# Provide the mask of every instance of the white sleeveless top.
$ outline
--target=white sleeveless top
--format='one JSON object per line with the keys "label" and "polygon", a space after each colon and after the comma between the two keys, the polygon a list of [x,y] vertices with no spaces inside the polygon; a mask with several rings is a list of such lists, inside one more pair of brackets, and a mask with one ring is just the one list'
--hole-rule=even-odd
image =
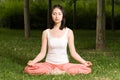
{"label": "white sleeveless top", "polygon": [[48,39],[48,53],[46,57],[46,62],[48,62],[54,64],[62,64],[70,62],[69,61],[67,53],[67,41],[68,43],[67,35],[69,28],[66,28],[66,30],[63,36],[59,38],[56,38],[51,36],[49,30],[51,29],[47,29]]}

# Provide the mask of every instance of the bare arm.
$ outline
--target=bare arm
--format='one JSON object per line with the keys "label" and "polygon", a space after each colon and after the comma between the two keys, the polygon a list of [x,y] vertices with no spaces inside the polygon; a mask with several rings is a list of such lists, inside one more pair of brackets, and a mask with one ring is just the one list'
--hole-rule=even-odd
{"label": "bare arm", "polygon": [[87,62],[76,52],[74,44],[74,38],[73,31],[71,30],[69,30],[68,35],[68,43],[70,51],[72,57],[79,62],[84,64],[85,63]]}
{"label": "bare arm", "polygon": [[40,61],[45,57],[47,45],[47,35],[46,31],[47,30],[43,31],[42,36],[42,44],[40,53],[32,60],[31,59],[28,63],[28,65],[32,65]]}

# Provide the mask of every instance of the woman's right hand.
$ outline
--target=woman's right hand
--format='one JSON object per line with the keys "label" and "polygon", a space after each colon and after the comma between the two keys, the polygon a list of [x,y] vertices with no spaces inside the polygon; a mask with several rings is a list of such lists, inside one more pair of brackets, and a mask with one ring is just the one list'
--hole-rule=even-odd
{"label": "woman's right hand", "polygon": [[34,61],[30,60],[29,60],[27,64],[28,66],[32,66],[36,63]]}

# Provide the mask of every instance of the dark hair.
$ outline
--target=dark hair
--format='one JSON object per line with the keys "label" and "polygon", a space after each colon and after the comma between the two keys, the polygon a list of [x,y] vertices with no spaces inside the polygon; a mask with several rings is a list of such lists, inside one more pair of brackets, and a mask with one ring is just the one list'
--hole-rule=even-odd
{"label": "dark hair", "polygon": [[51,10],[50,15],[50,23],[49,27],[51,30],[54,26],[54,23],[52,19],[52,13],[55,8],[59,8],[61,11],[63,15],[63,17],[61,23],[60,30],[63,30],[61,29],[66,28],[65,23],[65,14],[64,10],[62,6],[58,4],[59,5],[54,5]]}

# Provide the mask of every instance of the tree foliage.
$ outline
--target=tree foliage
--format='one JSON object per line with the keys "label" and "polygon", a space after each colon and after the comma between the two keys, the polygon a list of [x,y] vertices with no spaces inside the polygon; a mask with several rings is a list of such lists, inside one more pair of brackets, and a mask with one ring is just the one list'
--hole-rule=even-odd
{"label": "tree foliage", "polygon": [[[23,0],[0,0],[3,2],[0,2],[0,27],[18,28],[24,28],[23,25],[24,27],[23,20],[24,22],[23,11]],[[86,29],[95,29],[96,25],[96,11],[97,13],[96,4],[96,0],[76,0],[76,24],[75,28]],[[30,22],[31,28],[35,28],[33,29],[39,28],[43,28],[43,29],[47,27],[47,20],[48,4],[48,0],[30,0]],[[52,0],[52,7],[55,4],[60,4],[65,8],[66,16],[66,24],[67,26],[72,28],[73,22],[73,13],[74,7],[73,0]],[[120,6],[119,4],[120,0],[115,0],[115,8],[114,12],[115,18],[114,16],[116,29],[119,28],[120,24],[119,22],[120,20]],[[111,17],[111,0],[105,0],[106,2],[106,20],[107,24],[106,25],[108,29],[110,29]]]}

